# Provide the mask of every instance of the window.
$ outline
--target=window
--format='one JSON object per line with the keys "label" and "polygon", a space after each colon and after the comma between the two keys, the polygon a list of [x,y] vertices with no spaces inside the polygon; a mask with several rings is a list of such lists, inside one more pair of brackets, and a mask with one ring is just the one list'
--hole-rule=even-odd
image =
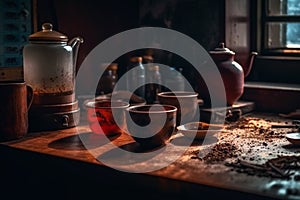
{"label": "window", "polygon": [[251,71],[248,77],[246,77],[246,81],[263,82],[285,84],[297,84],[300,88],[300,77],[299,79],[300,71],[300,0],[249,0],[250,4],[249,11],[250,9],[250,35],[249,42],[250,40],[249,51],[253,50],[259,53],[255,60]]}
{"label": "window", "polygon": [[262,0],[261,10],[261,14],[262,24],[261,22],[262,38],[261,45],[263,54],[276,54],[295,55],[300,53],[300,0]]}

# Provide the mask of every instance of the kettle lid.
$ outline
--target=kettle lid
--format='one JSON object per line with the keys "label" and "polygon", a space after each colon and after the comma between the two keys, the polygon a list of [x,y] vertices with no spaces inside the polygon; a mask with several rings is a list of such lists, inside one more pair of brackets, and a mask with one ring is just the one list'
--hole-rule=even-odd
{"label": "kettle lid", "polygon": [[210,51],[210,54],[223,54],[236,55],[234,54],[236,53],[231,50],[227,48],[226,48],[224,43],[220,43],[219,45],[220,46],[216,48],[212,51]]}
{"label": "kettle lid", "polygon": [[37,32],[30,35],[29,37],[29,41],[53,41],[62,42],[66,42],[68,41],[68,37],[65,35],[56,31],[54,31],[52,30],[53,26],[51,23],[44,23],[42,26],[42,31]]}

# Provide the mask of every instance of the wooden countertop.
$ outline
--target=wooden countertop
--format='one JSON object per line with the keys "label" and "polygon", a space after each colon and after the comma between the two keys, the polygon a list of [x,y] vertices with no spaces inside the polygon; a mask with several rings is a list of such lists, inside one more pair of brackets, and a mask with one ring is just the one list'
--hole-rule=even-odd
{"label": "wooden countertop", "polygon": [[[39,191],[44,194],[51,191],[54,197],[57,191],[65,193],[64,199],[86,196],[93,193],[102,194],[108,191],[110,195],[134,198],[143,194],[143,198],[186,199],[207,196],[211,199],[223,197],[229,197],[233,199],[266,199],[270,198],[287,199],[300,199],[300,167],[293,169],[289,175],[283,175],[274,168],[272,173],[265,172],[261,173],[255,172],[255,166],[263,167],[268,161],[286,157],[292,157],[296,159],[296,163],[300,164],[300,147],[294,146],[285,139],[285,133],[295,131],[291,128],[271,128],[270,123],[285,124],[290,124],[291,120],[282,118],[275,114],[263,113],[251,113],[241,117],[239,121],[225,124],[225,129],[210,141],[195,141],[186,148],[184,136],[180,133],[175,134],[171,139],[167,149],[162,150],[158,156],[142,158],[139,163],[133,157],[138,154],[147,156],[149,151],[143,152],[130,136],[121,135],[105,140],[103,136],[92,134],[84,119],[78,127],[61,130],[30,133],[22,139],[0,143],[1,163],[5,167],[1,174],[4,179],[12,185],[21,187],[29,194],[35,194]],[[15,190],[9,186],[7,190],[11,195]],[[202,158],[198,157],[204,152],[208,152]],[[91,189],[83,190],[84,185]],[[146,171],[142,173],[136,173],[140,170]],[[126,150],[119,154],[120,149]],[[16,185],[22,178],[23,182]],[[31,193],[29,188],[36,191]]]}

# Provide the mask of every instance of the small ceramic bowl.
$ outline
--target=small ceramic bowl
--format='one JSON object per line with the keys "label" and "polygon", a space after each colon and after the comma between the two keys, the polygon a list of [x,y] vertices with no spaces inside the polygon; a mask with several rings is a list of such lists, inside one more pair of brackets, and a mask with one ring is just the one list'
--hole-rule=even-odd
{"label": "small ceramic bowl", "polygon": [[176,117],[177,107],[169,105],[151,104],[146,105],[132,106],[126,109],[126,122],[129,135],[138,143],[143,147],[150,148],[161,146],[166,144],[166,143],[175,131],[176,127]]}
{"label": "small ceramic bowl", "polygon": [[89,126],[92,131],[93,132],[97,134],[103,134],[109,136],[120,134],[126,129],[125,116],[125,109],[129,107],[129,103],[120,101],[102,100],[90,100],[85,102],[85,106],[87,110],[87,118],[89,125]]}
{"label": "small ceramic bowl", "polygon": [[223,130],[224,127],[223,124],[210,124],[203,122],[191,122],[183,125],[178,126],[177,129],[178,132],[181,133],[185,136],[196,139],[204,139],[207,134],[211,135],[215,133],[217,133]]}
{"label": "small ceramic bowl", "polygon": [[293,133],[288,133],[286,134],[286,138],[287,140],[295,145],[300,145],[300,132],[297,132]]}
{"label": "small ceramic bowl", "polygon": [[196,116],[199,111],[198,108],[199,106],[198,93],[189,91],[173,91],[171,92],[161,92],[157,94],[158,99],[159,103],[167,105],[172,105],[176,107],[177,107],[177,114],[176,125],[178,126],[185,123],[189,122],[194,121]]}

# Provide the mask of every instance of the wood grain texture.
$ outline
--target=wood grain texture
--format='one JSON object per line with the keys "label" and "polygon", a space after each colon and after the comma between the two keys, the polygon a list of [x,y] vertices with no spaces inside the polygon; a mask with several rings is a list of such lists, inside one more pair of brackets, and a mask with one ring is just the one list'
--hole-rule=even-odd
{"label": "wood grain texture", "polygon": [[[282,198],[290,199],[289,195],[281,196],[276,189],[267,189],[267,185],[273,181],[280,180],[268,177],[262,177],[236,172],[224,163],[239,159],[259,164],[279,155],[294,155],[300,156],[300,149],[291,145],[284,137],[285,133],[292,130],[288,129],[279,129],[273,130],[269,127],[270,123],[290,123],[291,121],[273,114],[251,113],[242,117],[240,121],[234,123],[226,124],[225,130],[219,134],[216,141],[203,145],[203,141],[194,141],[180,158],[171,164],[158,170],[147,173],[128,173],[115,170],[97,160],[97,157],[113,151],[117,148],[122,147],[126,150],[134,150],[136,144],[130,136],[123,134],[110,139],[110,143],[115,144],[114,149],[106,142],[101,142],[101,136],[91,133],[84,121],[78,127],[57,131],[34,133],[29,133],[26,137],[19,140],[1,143],[0,150],[15,151],[10,156],[19,157],[26,152],[32,152],[41,157],[47,156],[47,163],[51,163],[50,170],[43,173],[47,175],[51,172],[62,176],[67,184],[69,183],[67,174],[80,173],[77,175],[79,185],[87,184],[94,189],[97,183],[100,189],[108,187],[107,191],[112,192],[117,188],[124,192],[121,196],[135,199],[142,191],[146,199],[162,197],[169,199],[196,198],[199,194],[210,195],[212,199],[226,196],[232,199],[248,198],[263,199]],[[198,152],[216,144],[229,143],[236,146],[238,150],[237,157],[232,157],[220,162],[209,164],[198,158]],[[146,163],[151,167],[164,164],[175,155],[176,147],[184,144],[184,137],[178,132],[170,141],[174,146],[174,154],[164,155],[158,162]],[[27,155],[21,159],[29,166],[35,165],[40,166],[43,159],[33,160]],[[90,139],[89,150],[82,142],[82,138]],[[73,195],[79,191],[71,191],[63,190],[63,192]],[[65,162],[58,169],[54,163]],[[144,163],[138,163],[132,167],[144,166]],[[124,158],[117,155],[113,158],[117,160]],[[294,184],[293,180],[283,180],[290,181],[290,185]],[[111,180],[103,179],[108,176]],[[139,188],[137,192],[133,187]],[[44,183],[43,178],[39,182]]]}

